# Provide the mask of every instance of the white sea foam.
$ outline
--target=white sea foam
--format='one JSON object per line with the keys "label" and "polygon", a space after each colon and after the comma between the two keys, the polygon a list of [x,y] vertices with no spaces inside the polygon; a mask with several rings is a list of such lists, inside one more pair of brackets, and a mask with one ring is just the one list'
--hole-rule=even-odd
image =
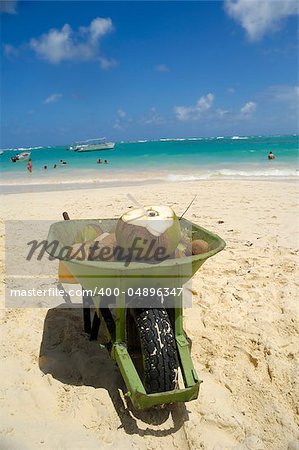
{"label": "white sea foam", "polygon": [[3,152],[16,150],[13,148],[2,148],[1,151]]}
{"label": "white sea foam", "polygon": [[71,177],[63,179],[59,178],[38,178],[27,180],[25,185],[23,179],[7,180],[1,179],[1,186],[5,189],[13,189],[23,185],[27,190],[34,186],[41,186],[41,190],[45,186],[55,186],[55,189],[67,189],[68,185],[81,187],[85,186],[88,187],[100,185],[105,186],[116,186],[148,183],[157,182],[187,182],[209,180],[225,180],[234,179],[238,180],[247,179],[251,179],[284,180],[282,179],[295,180],[299,178],[299,170],[290,169],[286,169],[262,170],[264,169],[248,170],[234,170],[232,169],[208,170],[197,173],[191,172],[166,174],[162,172],[152,172],[142,173],[133,180],[128,174],[118,175],[115,173],[113,177],[100,178],[94,173],[89,173],[89,178],[75,178]]}
{"label": "white sea foam", "polygon": [[249,137],[243,136],[232,136],[231,139],[234,140],[244,140],[249,139]]}
{"label": "white sea foam", "polygon": [[229,179],[256,178],[274,178],[272,179],[281,178],[299,178],[299,170],[289,169],[268,169],[245,170],[221,169],[219,170],[208,170],[195,175],[191,173],[182,174],[170,174],[167,176],[167,180],[172,182],[181,181],[190,181],[225,178]]}
{"label": "white sea foam", "polygon": [[270,169],[242,170],[238,170],[222,169],[214,172],[212,176],[235,177],[264,177],[271,178],[282,177],[286,178],[293,177],[299,177],[299,171],[295,169]]}
{"label": "white sea foam", "polygon": [[176,141],[185,141],[189,139],[187,138],[160,138],[159,141],[161,142]]}
{"label": "white sea foam", "polygon": [[[32,147],[21,147],[9,149],[6,150],[21,151],[28,151],[33,150],[46,148],[42,146],[36,146]],[[47,147],[50,148],[52,147]]]}
{"label": "white sea foam", "polygon": [[183,174],[170,174],[167,176],[167,180],[170,181],[174,182],[179,181],[195,181],[200,179],[202,179],[198,176]]}
{"label": "white sea foam", "polygon": [[185,139],[191,141],[195,141],[202,140],[202,138],[200,137],[195,137],[191,138]]}

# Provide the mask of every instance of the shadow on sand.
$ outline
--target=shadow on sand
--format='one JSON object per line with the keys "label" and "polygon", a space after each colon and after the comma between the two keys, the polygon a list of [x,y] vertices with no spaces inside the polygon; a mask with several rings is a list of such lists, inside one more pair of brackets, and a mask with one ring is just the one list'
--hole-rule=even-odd
{"label": "shadow on sand", "polygon": [[[84,385],[107,390],[121,422],[121,426],[127,434],[137,434],[141,436],[150,435],[160,437],[167,436],[179,430],[188,418],[188,413],[184,404],[177,404],[167,405],[162,408],[154,408],[144,411],[135,410],[130,402],[125,402],[119,391],[126,392],[124,383],[116,364],[111,358],[106,350],[100,348],[98,342],[90,341],[88,336],[83,332],[82,317],[82,308],[76,308],[68,309],[65,304],[49,310],[45,318],[42,342],[40,349],[39,368],[46,374],[51,374],[54,378],[67,385],[80,386]],[[148,425],[162,425],[171,415],[172,425],[169,429],[158,430],[149,428],[143,429],[138,428],[137,418]]]}

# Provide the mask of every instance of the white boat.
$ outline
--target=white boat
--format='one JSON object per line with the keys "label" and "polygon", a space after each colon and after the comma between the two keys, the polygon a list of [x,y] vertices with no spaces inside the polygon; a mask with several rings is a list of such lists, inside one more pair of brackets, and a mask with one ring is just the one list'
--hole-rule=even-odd
{"label": "white boat", "polygon": [[0,155],[1,155],[5,152],[3,150],[0,150]]}
{"label": "white boat", "polygon": [[107,142],[106,143],[105,138],[99,138],[95,139],[90,139],[82,142],[78,142],[68,148],[68,150],[79,152],[87,152],[96,151],[111,150],[115,147],[115,143],[111,142]]}
{"label": "white boat", "polygon": [[22,153],[21,153],[15,156],[11,157],[11,161],[14,162],[20,161],[21,160],[25,160],[29,159],[29,158],[31,154],[31,152],[24,152]]}

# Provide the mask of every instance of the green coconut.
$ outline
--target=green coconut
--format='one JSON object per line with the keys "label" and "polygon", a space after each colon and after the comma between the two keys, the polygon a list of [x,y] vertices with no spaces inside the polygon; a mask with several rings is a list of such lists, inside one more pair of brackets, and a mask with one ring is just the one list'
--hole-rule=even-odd
{"label": "green coconut", "polygon": [[88,224],[81,228],[77,233],[74,240],[74,243],[82,243],[82,242],[95,240],[98,236],[102,234],[103,232],[100,226],[96,224]]}
{"label": "green coconut", "polygon": [[136,257],[141,258],[161,260],[161,257],[169,257],[175,250],[181,238],[181,233],[179,220],[174,212],[170,207],[162,205],[155,205],[142,208],[133,209],[121,216],[117,223],[115,234],[118,245],[126,251],[131,252]]}

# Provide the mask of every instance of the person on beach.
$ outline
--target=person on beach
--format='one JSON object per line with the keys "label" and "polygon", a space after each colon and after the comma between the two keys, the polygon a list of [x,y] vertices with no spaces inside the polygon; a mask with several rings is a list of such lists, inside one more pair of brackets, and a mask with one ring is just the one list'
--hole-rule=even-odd
{"label": "person on beach", "polygon": [[100,164],[102,164],[102,159],[98,159],[97,163]]}
{"label": "person on beach", "polygon": [[271,150],[268,155],[268,159],[270,160],[274,160],[275,158],[275,156],[272,152]]}
{"label": "person on beach", "polygon": [[32,161],[33,160],[29,159],[27,164],[27,168],[28,172],[32,173],[33,166],[32,165]]}
{"label": "person on beach", "polygon": [[53,167],[55,170],[57,167],[57,165],[55,163]]}

